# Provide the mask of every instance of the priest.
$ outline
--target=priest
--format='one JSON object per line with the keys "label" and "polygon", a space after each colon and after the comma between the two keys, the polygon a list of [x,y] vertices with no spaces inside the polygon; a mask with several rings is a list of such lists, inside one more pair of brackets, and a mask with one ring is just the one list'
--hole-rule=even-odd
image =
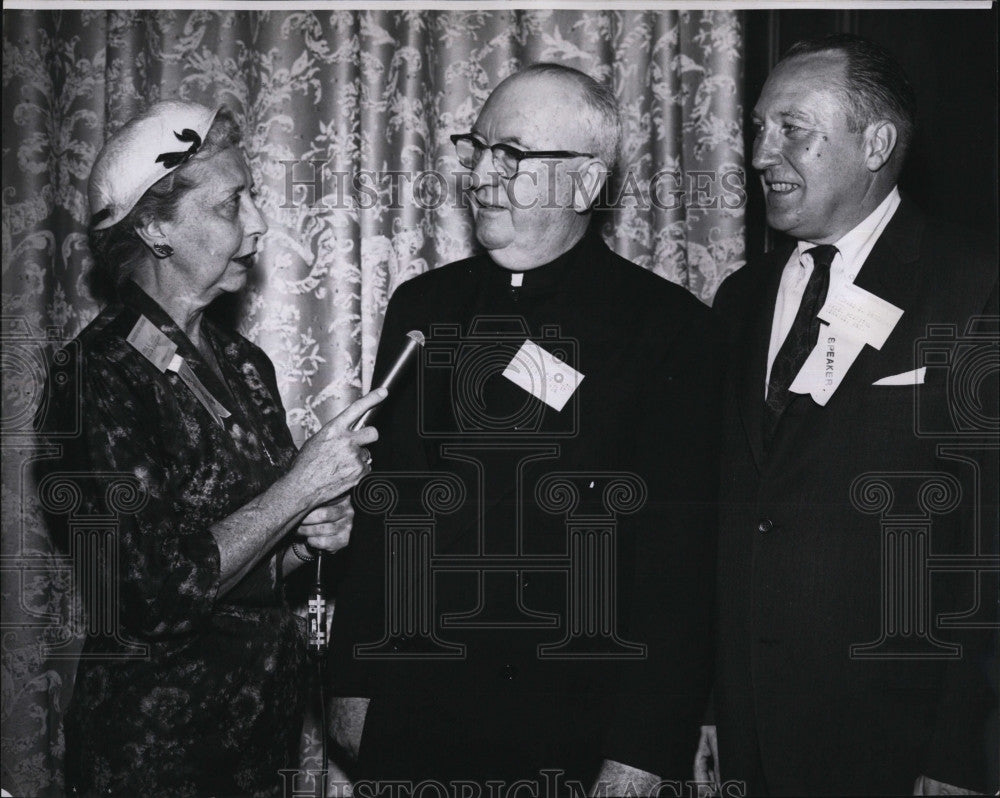
{"label": "priest", "polygon": [[486,253],[426,273],[398,287],[387,309],[374,376],[377,384],[415,329],[427,338],[420,361],[381,406],[375,471],[357,492],[350,570],[337,599],[331,652],[335,699],[332,737],[357,758],[358,774],[377,783],[435,781],[454,795],[466,786],[520,786],[536,796],[588,790],[641,795],[688,781],[709,680],[713,583],[719,343],[708,310],[687,291],[614,254],[591,227],[592,207],[620,150],[621,120],[611,91],[579,71],[555,64],[534,64],[504,80],[489,96],[471,132],[452,136],[460,164],[471,171],[469,195],[478,240]]}

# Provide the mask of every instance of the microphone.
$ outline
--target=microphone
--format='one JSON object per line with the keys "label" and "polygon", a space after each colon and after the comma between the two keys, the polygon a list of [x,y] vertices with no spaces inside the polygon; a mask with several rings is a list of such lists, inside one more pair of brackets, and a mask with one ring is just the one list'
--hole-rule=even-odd
{"label": "microphone", "polygon": [[[408,341],[376,389],[381,388],[391,391],[391,387],[395,384],[400,374],[418,350],[425,342],[425,337],[419,330],[412,330],[406,334]],[[376,406],[367,411],[355,424],[353,429],[357,430],[364,426],[373,412],[378,408]]]}
{"label": "microphone", "polygon": [[[321,550],[317,551],[315,585],[308,603],[309,626],[308,649],[311,654],[321,655],[326,651],[328,643],[327,629],[328,621],[327,603],[321,579],[324,552]],[[412,330],[407,333],[408,342],[376,389],[381,388],[388,390],[395,384],[400,374],[418,350],[425,342],[425,337],[419,330]],[[367,411],[351,428],[356,430],[364,426],[377,406]]]}

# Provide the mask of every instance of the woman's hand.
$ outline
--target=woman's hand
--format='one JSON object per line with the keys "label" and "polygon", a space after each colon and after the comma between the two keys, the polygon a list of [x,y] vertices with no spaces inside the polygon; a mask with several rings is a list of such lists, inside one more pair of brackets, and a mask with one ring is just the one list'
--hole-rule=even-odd
{"label": "woman's hand", "polygon": [[[378,432],[371,427],[352,430],[365,413],[384,399],[388,391],[378,389],[357,400],[312,436],[298,453],[289,471],[266,490],[229,515],[212,525],[210,529],[220,552],[220,593],[227,593],[277,543],[308,518],[306,528],[316,527],[304,533],[309,542],[318,548],[335,550],[346,545],[353,513],[348,503],[347,509],[317,508],[337,501],[370,470],[371,457],[364,446],[378,440]],[[282,565],[286,571],[304,561],[293,551],[286,551]]]}
{"label": "woman's hand", "polygon": [[331,552],[335,552],[346,546],[349,542],[354,514],[354,510],[349,497],[345,496],[340,500],[331,504],[318,507],[309,513],[302,521],[297,530],[297,534],[304,537],[307,544],[313,548]]}
{"label": "woman's hand", "polygon": [[305,510],[333,501],[356,485],[370,470],[371,458],[365,446],[378,440],[378,433],[375,428],[366,426],[356,430],[351,429],[366,412],[384,399],[388,391],[377,389],[355,401],[305,442],[286,477]]}

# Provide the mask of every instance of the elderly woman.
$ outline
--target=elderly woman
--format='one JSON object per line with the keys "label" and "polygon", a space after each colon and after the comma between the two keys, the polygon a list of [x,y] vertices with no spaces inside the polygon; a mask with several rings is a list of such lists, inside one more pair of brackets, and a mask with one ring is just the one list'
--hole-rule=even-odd
{"label": "elderly woman", "polygon": [[[282,769],[295,768],[304,707],[306,643],[303,625],[284,602],[282,584],[289,571],[315,559],[315,549],[336,550],[346,545],[352,513],[344,495],[367,472],[371,459],[363,447],[378,438],[374,428],[351,429],[385,394],[380,390],[358,400],[296,450],[286,424],[272,365],[263,351],[239,335],[213,324],[203,312],[219,295],[243,289],[267,226],[254,200],[253,178],[240,151],[238,130],[230,114],[191,103],[160,101],[113,136],[97,158],[90,178],[91,248],[98,268],[117,285],[117,296],[66,351],[78,360],[78,383],[50,380],[45,428],[64,429],[68,415],[80,412],[81,437],[68,441],[50,479],[72,472],[87,513],[115,515],[118,528],[105,562],[87,563],[114,581],[118,636],[91,637],[86,641],[66,722],[67,779],[71,794],[128,796],[281,795]],[[132,511],[113,506],[115,481],[135,490]]]}

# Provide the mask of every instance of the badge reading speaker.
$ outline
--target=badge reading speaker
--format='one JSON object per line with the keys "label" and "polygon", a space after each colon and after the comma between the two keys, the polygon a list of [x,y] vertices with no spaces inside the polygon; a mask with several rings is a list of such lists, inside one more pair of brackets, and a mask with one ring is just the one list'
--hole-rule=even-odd
{"label": "badge reading speaker", "polygon": [[579,372],[530,340],[526,340],[503,372],[503,376],[557,411],[561,411],[584,378],[583,374]]}
{"label": "badge reading speaker", "polygon": [[848,282],[827,299],[818,316],[822,323],[818,341],[789,388],[792,393],[809,394],[820,405],[825,406],[866,344],[880,350],[903,314],[903,310],[858,286]]}

